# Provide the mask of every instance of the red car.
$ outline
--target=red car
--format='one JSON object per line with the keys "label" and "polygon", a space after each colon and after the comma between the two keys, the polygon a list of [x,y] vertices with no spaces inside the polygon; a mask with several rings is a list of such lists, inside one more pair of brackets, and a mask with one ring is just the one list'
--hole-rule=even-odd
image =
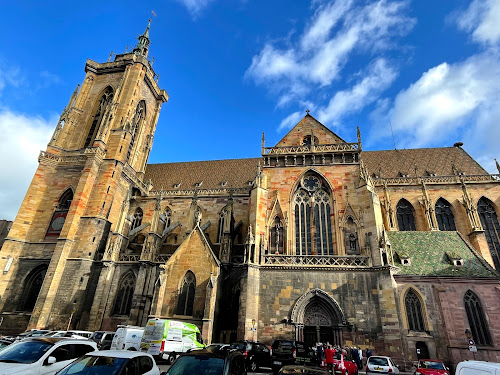
{"label": "red car", "polygon": [[420,359],[418,363],[417,367],[415,371],[415,375],[450,375],[449,369],[447,368],[441,360],[435,359]]}
{"label": "red car", "polygon": [[338,352],[334,354],[333,375],[358,375],[358,369],[356,364],[349,355]]}

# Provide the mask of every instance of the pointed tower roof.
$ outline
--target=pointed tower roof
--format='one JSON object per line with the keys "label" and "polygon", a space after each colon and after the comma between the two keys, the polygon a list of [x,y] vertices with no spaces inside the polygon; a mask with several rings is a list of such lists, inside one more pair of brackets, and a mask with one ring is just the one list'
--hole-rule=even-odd
{"label": "pointed tower roof", "polygon": [[149,35],[149,31],[151,23],[151,19],[149,19],[147,27],[143,34],[138,36],[138,43],[133,52],[138,55],[140,54],[146,56],[147,56],[148,52],[148,48],[150,43]]}

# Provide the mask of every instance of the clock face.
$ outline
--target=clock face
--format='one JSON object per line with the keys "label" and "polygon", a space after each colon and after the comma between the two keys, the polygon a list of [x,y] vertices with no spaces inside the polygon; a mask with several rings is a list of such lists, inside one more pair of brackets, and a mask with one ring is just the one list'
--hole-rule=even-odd
{"label": "clock face", "polygon": [[59,216],[52,221],[51,228],[54,231],[61,231],[65,221],[65,218],[61,216]]}

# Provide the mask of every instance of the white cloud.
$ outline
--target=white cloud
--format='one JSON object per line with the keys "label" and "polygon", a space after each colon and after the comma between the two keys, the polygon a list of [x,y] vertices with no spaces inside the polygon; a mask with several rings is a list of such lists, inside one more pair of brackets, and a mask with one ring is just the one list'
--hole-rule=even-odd
{"label": "white cloud", "polygon": [[182,4],[186,7],[193,18],[196,18],[200,16],[202,11],[214,0],[178,0],[176,1]]}
{"label": "white cloud", "polygon": [[45,149],[54,129],[58,118],[54,118],[49,121],[40,117],[33,117],[21,114],[14,113],[5,109],[0,109],[0,116],[0,158],[0,175],[5,177],[0,185],[0,219],[4,219],[13,220],[15,217],[37,167],[37,158],[41,149]]}
{"label": "white cloud", "polygon": [[279,124],[278,130],[287,129],[289,129],[296,125],[304,115],[303,112],[294,112],[281,121],[280,126]]}
{"label": "white cloud", "polygon": [[[382,80],[377,88],[372,76],[377,74],[372,70],[367,69],[367,78],[356,78],[357,83],[353,88],[336,93],[332,88],[333,83],[338,80],[345,66],[354,55],[366,54],[371,60],[384,61],[376,56],[392,47],[394,37],[403,35],[410,31],[416,22],[404,14],[407,9],[408,1],[377,0],[359,5],[351,0],[333,0],[325,2],[312,1],[312,6],[317,8],[296,44],[285,42],[291,46],[278,48],[277,43],[267,43],[260,52],[252,58],[252,63],[244,75],[258,84],[266,86],[277,99],[278,107],[298,103],[322,90],[325,95],[317,99],[322,101],[326,98],[331,98],[329,107],[323,109],[323,119],[335,121],[353,110],[348,104],[356,104],[357,110],[377,99],[378,95],[391,83],[397,73],[384,63],[385,75],[380,70],[379,75]],[[290,116],[281,123],[279,129],[283,129],[290,119]],[[356,101],[356,97],[365,101]]]}
{"label": "white cloud", "polygon": [[320,108],[318,119],[324,123],[336,123],[344,116],[350,113],[358,111],[364,107],[374,102],[385,89],[390,86],[398,74],[393,68],[389,66],[386,60],[379,59],[372,63],[364,77],[349,90],[341,91],[337,92],[331,99],[329,103],[326,107]]}
{"label": "white cloud", "polygon": [[478,42],[490,45],[494,45],[500,41],[500,1],[496,0],[474,0],[469,6],[466,11],[458,15],[457,22],[459,28],[472,33],[472,38]]}

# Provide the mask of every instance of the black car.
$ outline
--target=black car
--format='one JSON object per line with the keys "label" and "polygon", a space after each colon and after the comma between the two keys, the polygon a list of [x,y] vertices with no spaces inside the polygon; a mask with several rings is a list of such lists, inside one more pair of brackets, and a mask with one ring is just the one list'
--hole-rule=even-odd
{"label": "black car", "polygon": [[240,351],[246,359],[246,365],[248,371],[255,372],[258,368],[263,367],[271,367],[271,353],[270,349],[266,346],[258,342],[248,341],[239,341],[231,344],[231,349],[234,349]]}
{"label": "black car", "polygon": [[177,359],[167,372],[166,375],[184,375],[199,374],[222,375],[230,374],[231,375],[247,375],[244,355],[238,351],[226,347],[219,349],[213,347],[189,352],[181,355]]}
{"label": "black car", "polygon": [[313,349],[305,345],[304,342],[291,340],[275,340],[272,345],[271,366],[273,373],[277,374],[280,369],[284,366],[297,364],[318,366],[315,353]]}
{"label": "black car", "polygon": [[98,346],[99,350],[109,350],[111,347],[111,345],[115,332],[109,331],[95,331],[90,338],[90,339],[96,342]]}

